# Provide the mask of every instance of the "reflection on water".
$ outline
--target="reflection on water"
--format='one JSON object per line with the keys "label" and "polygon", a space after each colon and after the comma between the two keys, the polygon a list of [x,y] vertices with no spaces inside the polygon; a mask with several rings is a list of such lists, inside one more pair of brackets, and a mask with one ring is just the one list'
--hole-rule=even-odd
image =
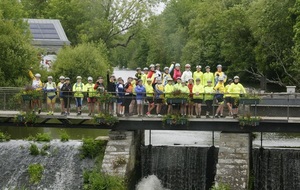
{"label": "reflection on water", "polygon": [[98,137],[99,136],[105,136],[108,134],[108,130],[96,129],[68,128],[62,129],[64,128],[50,128],[30,127],[15,127],[9,126],[11,127],[0,126],[0,131],[10,134],[12,139],[22,139],[26,138],[31,135],[34,136],[38,133],[50,133],[53,139],[59,139],[61,131],[64,130],[69,134],[71,139],[80,139],[89,137],[94,138]]}
{"label": "reflection on water", "polygon": [[[220,132],[215,132],[189,131],[163,131],[154,130],[150,131],[145,131],[145,141],[146,145],[152,144],[154,146],[160,146],[164,145],[171,146],[175,145],[188,146],[213,146],[211,145],[219,146]],[[263,138],[262,145],[265,147],[296,147],[300,148],[300,133],[263,133]],[[260,133],[255,133],[256,138],[253,141],[253,147],[260,147],[261,143],[261,138]]]}

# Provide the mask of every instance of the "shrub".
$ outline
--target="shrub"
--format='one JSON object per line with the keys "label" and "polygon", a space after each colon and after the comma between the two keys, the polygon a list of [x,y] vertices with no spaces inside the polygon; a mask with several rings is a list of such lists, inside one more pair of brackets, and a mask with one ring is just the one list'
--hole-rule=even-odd
{"label": "shrub", "polygon": [[121,190],[125,190],[126,188],[126,186],[123,178],[116,176],[110,176],[100,172],[94,171],[85,171],[83,175],[84,179],[84,190],[91,190],[106,189]]}
{"label": "shrub", "polygon": [[64,142],[69,141],[70,137],[65,130],[62,130],[60,133],[60,138],[61,142]]}
{"label": "shrub", "polygon": [[37,154],[38,156],[40,152],[36,144],[31,144],[29,148],[30,152],[30,154],[36,156]]}
{"label": "shrub", "polygon": [[217,185],[219,186],[214,185],[210,190],[231,190],[230,186],[229,185],[220,183],[220,184]]}
{"label": "shrub", "polygon": [[29,164],[28,170],[30,178],[30,183],[34,183],[35,184],[39,183],[42,177],[43,171],[44,171],[44,167],[40,164],[31,164],[30,166]]}
{"label": "shrub", "polygon": [[50,142],[51,138],[50,134],[48,133],[37,133],[36,136],[35,140],[38,141],[46,142]]}
{"label": "shrub", "polygon": [[0,132],[0,142],[3,142],[8,141],[12,138],[11,137],[10,135],[6,133]]}
{"label": "shrub", "polygon": [[84,158],[95,158],[101,154],[102,153],[103,155],[107,142],[108,141],[96,140],[95,140],[91,138],[85,138],[87,139],[83,139],[83,143],[81,148],[80,149],[81,153],[81,157]]}

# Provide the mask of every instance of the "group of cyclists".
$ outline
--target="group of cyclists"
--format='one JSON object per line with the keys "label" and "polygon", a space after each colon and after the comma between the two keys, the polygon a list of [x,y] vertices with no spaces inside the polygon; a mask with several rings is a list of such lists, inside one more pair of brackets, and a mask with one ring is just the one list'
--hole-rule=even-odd
{"label": "group of cyclists", "polygon": [[[135,76],[128,77],[126,83],[122,77],[117,78],[108,72],[106,78],[106,85],[103,77],[99,77],[94,84],[92,76],[87,78],[88,83],[84,84],[81,76],[76,76],[76,84],[71,84],[69,77],[59,76],[60,81],[56,86],[52,76],[48,76],[48,81],[44,85],[41,81],[41,77],[38,73],[34,75],[30,69],[29,74],[32,79],[32,86],[35,90],[44,91],[47,95],[47,102],[49,110],[48,114],[53,115],[57,96],[60,101],[62,115],[70,115],[70,99],[74,97],[78,115],[82,114],[81,110],[84,96],[88,97],[87,98],[89,117],[95,113],[95,106],[97,106],[97,111],[100,112],[102,107],[99,97],[109,94],[116,99],[116,113],[113,113],[114,102],[108,102],[109,112],[118,116],[131,116],[135,114],[142,117],[145,113],[149,117],[154,111],[159,118],[164,113],[171,114],[175,111],[184,116],[200,118],[201,112],[202,104],[206,105],[205,117],[210,119],[213,102],[217,103],[218,106],[214,116],[215,118],[224,117],[224,104],[228,107],[229,115],[237,118],[240,94],[245,94],[246,92],[243,86],[239,81],[239,77],[235,75],[233,79],[228,79],[222,69],[222,65],[217,65],[216,73],[212,73],[209,66],[205,66],[205,72],[202,72],[202,67],[197,65],[194,72],[191,71],[191,64],[186,64],[182,73],[180,69],[181,65],[178,63],[172,63],[170,67],[165,67],[162,71],[159,64],[152,64],[148,67],[142,69],[137,67]],[[173,103],[172,99],[181,97],[184,101]],[[36,102],[39,108],[39,114],[41,110],[41,102]],[[146,103],[147,105],[146,111],[143,110]]]}

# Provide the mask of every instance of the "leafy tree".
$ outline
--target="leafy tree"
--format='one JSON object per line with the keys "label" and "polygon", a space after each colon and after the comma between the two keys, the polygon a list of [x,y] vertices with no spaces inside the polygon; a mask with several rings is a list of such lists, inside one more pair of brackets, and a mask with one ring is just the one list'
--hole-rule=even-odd
{"label": "leafy tree", "polygon": [[28,74],[28,68],[31,66],[38,67],[39,62],[36,49],[31,45],[31,40],[29,30],[27,25],[23,22],[22,17],[23,14],[20,3],[16,0],[2,0],[0,3],[0,43],[0,86],[22,86],[29,81]]}
{"label": "leafy tree", "polygon": [[58,77],[62,75],[70,77],[71,81],[74,82],[76,81],[76,76],[82,76],[85,82],[86,82],[87,77],[92,76],[95,80],[100,76],[105,77],[108,69],[110,69],[110,65],[108,61],[107,52],[106,46],[102,43],[95,44],[93,43],[84,43],[78,45],[74,47],[65,47],[61,50],[57,56],[57,60],[53,66],[53,72],[54,76]]}
{"label": "leafy tree", "polygon": [[27,13],[25,13],[27,18],[43,18],[47,15],[46,14],[48,7],[48,0],[21,0],[22,6],[23,4],[23,10]]}

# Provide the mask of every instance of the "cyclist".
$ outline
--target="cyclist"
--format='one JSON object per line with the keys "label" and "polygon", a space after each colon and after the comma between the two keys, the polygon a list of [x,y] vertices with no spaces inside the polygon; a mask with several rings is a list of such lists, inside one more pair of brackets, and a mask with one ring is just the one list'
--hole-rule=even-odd
{"label": "cyclist", "polygon": [[239,83],[239,77],[237,76],[234,77],[234,82],[230,85],[228,89],[228,93],[230,93],[232,98],[233,98],[232,110],[233,114],[233,119],[238,118],[238,110],[240,95],[245,94],[246,92],[242,84]]}
{"label": "cyclist", "polygon": [[224,103],[224,99],[223,97],[225,92],[224,81],[224,77],[219,77],[218,83],[217,84],[214,88],[215,92],[216,90],[216,96],[215,94],[216,101],[218,105],[218,107],[216,111],[215,118],[219,118],[219,117],[223,118],[224,117],[223,115]]}
{"label": "cyclist", "polygon": [[96,90],[94,88],[93,78],[92,77],[88,77],[88,82],[85,86],[87,93],[87,97],[88,109],[89,113],[88,116],[92,116],[90,115],[94,114],[94,110],[96,99]]}
{"label": "cyclist", "polygon": [[193,101],[195,104],[195,108],[196,118],[201,118],[201,106],[203,99],[204,88],[202,84],[201,83],[201,79],[199,78],[197,78],[192,90],[193,96]]}
{"label": "cyclist", "polygon": [[193,78],[195,82],[198,77],[202,82],[203,78],[203,72],[201,70],[201,66],[199,65],[196,66],[196,70],[193,74]]}
{"label": "cyclist", "polygon": [[202,85],[205,86],[208,84],[208,81],[212,81],[213,85],[214,83],[214,74],[210,72],[210,66],[207,66],[205,67],[206,71],[203,75]]}
{"label": "cyclist", "polygon": [[185,66],[185,70],[182,74],[181,78],[183,82],[188,82],[189,79],[193,77],[192,76],[191,68],[190,64],[186,64]]}
{"label": "cyclist", "polygon": [[53,81],[53,77],[52,76],[48,76],[48,82],[46,83],[45,84],[43,89],[46,94],[47,94],[47,103],[49,110],[48,115],[53,115],[54,113],[55,104],[56,98],[56,85]]}
{"label": "cyclist", "polygon": [[60,76],[59,79],[60,81],[57,85],[57,94],[59,98],[60,102],[61,111],[61,115],[64,115],[64,108],[63,95],[61,89],[63,85],[65,82],[65,78],[64,76]]}
{"label": "cyclist", "polygon": [[73,90],[76,104],[77,112],[77,116],[81,115],[82,113],[81,109],[82,107],[82,103],[84,95],[83,92],[87,91],[85,90],[85,86],[82,82],[82,77],[80,76],[78,76],[76,77],[77,81],[73,86]]}
{"label": "cyclist", "polygon": [[215,84],[216,86],[220,77],[223,77],[223,81],[226,82],[227,78],[227,77],[223,71],[222,70],[222,65],[218,64],[220,65],[217,65],[217,72],[216,70],[214,77],[215,75]]}
{"label": "cyclist", "polygon": [[[29,75],[32,80],[32,88],[37,91],[40,92],[42,92],[43,84],[41,80],[41,75],[38,73],[37,72],[34,76],[32,72],[32,66],[29,71]],[[37,98],[31,101],[31,107],[33,108],[33,112],[35,112],[35,107],[37,104],[38,108],[38,114],[42,113],[41,112],[41,102],[40,97],[37,97]]]}
{"label": "cyclist", "polygon": [[228,79],[228,83],[225,87],[225,92],[224,96],[226,105],[227,105],[229,113],[228,115],[231,116],[233,115],[232,111],[232,107],[233,101],[231,96],[232,95],[228,93],[228,89],[232,83],[233,81],[232,79]]}
{"label": "cyclist", "polygon": [[214,95],[213,93],[215,92],[214,89],[214,88],[212,84],[212,80],[209,80],[208,79],[207,84],[204,88],[204,94],[205,92],[204,98],[206,105],[206,118],[210,118],[210,112],[212,109],[212,107]]}
{"label": "cyclist", "polygon": [[65,116],[70,115],[70,103],[71,99],[70,98],[72,95],[72,85],[70,83],[70,79],[69,77],[65,77],[65,83],[63,85],[61,89],[63,98],[64,105],[65,111]]}

